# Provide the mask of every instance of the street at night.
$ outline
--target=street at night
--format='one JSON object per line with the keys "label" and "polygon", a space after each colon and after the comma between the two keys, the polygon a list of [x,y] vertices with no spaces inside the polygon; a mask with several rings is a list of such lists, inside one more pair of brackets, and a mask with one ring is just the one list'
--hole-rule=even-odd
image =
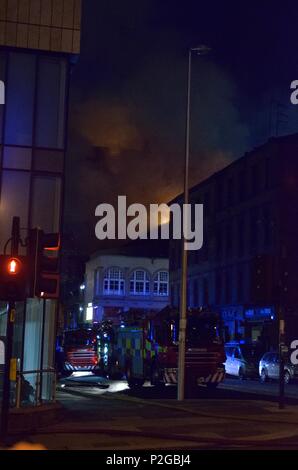
{"label": "street at night", "polygon": [[[58,386],[58,390],[73,391],[77,391],[81,393],[90,393],[94,395],[113,394],[122,394],[126,396],[135,396],[147,399],[171,399],[175,400],[177,397],[177,387],[173,386],[167,386],[161,390],[146,383],[141,389],[135,390],[129,390],[126,380],[109,380],[91,375],[86,375],[68,378],[60,381]],[[278,401],[279,386],[277,382],[266,383],[264,384],[257,379],[240,380],[236,378],[226,377],[223,383],[219,385],[216,390],[208,390],[202,386],[195,392],[198,398],[222,399],[232,399],[267,400],[273,403]],[[298,382],[286,385],[285,392],[288,403],[293,405],[297,402],[298,406]]]}
{"label": "street at night", "polygon": [[[267,465],[267,456],[277,456],[285,465],[289,450],[298,452],[298,119],[297,2],[195,0],[0,0],[0,456],[11,464],[21,450],[51,467],[100,466],[199,468],[227,461],[229,467]],[[28,465],[23,457],[16,467]]]}
{"label": "street at night", "polygon": [[40,434],[30,436],[30,441],[44,444],[49,449],[67,449],[72,450],[84,448],[92,450],[97,449],[109,450],[115,448],[124,450],[137,449],[217,449],[292,449],[297,446],[298,438],[297,426],[298,422],[298,385],[288,386],[286,394],[290,397],[285,411],[279,411],[274,396],[277,388],[270,384],[246,383],[228,379],[219,389],[210,393],[201,389],[197,399],[186,400],[183,404],[176,402],[177,387],[167,387],[164,393],[148,385],[136,392],[128,391],[125,381],[110,381],[96,377],[84,376],[61,382],[64,388],[59,387],[58,398],[64,407],[63,422],[46,429],[41,429]]}

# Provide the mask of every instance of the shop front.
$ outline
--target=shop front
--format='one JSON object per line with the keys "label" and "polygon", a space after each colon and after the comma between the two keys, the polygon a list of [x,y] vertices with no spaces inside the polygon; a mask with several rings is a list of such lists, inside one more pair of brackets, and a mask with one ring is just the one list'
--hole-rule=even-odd
{"label": "shop front", "polygon": [[244,312],[245,320],[246,338],[254,343],[258,343],[261,349],[265,352],[272,350],[277,348],[278,342],[278,324],[277,324],[275,308],[272,306],[268,306],[266,307],[252,307],[246,308]]}
{"label": "shop front", "polygon": [[224,338],[225,342],[243,340],[256,343],[259,342],[265,350],[270,350],[276,346],[277,332],[277,325],[275,308],[272,306],[261,307],[249,306],[229,306],[221,309],[221,314],[223,325]]}

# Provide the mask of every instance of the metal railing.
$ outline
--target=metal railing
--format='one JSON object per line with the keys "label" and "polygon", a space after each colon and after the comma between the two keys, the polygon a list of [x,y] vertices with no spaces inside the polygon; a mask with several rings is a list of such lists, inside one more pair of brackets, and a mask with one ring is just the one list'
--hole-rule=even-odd
{"label": "metal railing", "polygon": [[39,406],[43,403],[51,402],[52,403],[56,401],[56,371],[52,367],[47,369],[17,372],[17,379],[15,383],[15,388],[12,399],[12,406],[17,408],[35,406]]}

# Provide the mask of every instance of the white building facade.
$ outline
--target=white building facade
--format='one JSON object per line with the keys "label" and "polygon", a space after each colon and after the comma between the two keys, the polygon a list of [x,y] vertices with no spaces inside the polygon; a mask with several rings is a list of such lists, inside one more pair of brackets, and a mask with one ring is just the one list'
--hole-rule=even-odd
{"label": "white building facade", "polygon": [[167,258],[152,258],[112,254],[100,254],[93,256],[86,266],[85,285],[85,294],[84,321],[92,323],[104,320],[112,320],[116,321],[123,315],[131,309],[136,310],[157,311],[161,310],[169,304],[169,262]]}

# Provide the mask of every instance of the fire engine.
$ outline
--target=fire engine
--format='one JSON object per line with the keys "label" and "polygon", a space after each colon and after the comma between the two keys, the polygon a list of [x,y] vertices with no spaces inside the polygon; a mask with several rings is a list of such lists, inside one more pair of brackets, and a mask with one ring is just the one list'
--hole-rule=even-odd
{"label": "fire engine", "polygon": [[65,376],[77,371],[88,371],[93,372],[97,369],[98,363],[97,338],[97,333],[95,329],[89,328],[83,328],[75,330],[69,330],[64,333],[63,350],[63,371]]}
{"label": "fire engine", "polygon": [[[119,364],[120,368],[125,374],[130,388],[142,386],[146,380],[150,380],[152,385],[176,384],[178,380],[179,320],[178,310],[167,307],[163,311],[144,318],[136,316],[127,319],[120,327],[117,334],[117,347]],[[215,313],[200,309],[188,310],[187,319],[185,366],[186,387],[192,389],[198,385],[203,385],[214,388],[224,379],[225,373],[224,363],[225,359],[224,346],[220,336],[220,323],[219,318]]]}
{"label": "fire engine", "polygon": [[105,321],[90,328],[82,328],[74,330],[69,330],[64,332],[62,369],[64,375],[69,375],[74,372],[82,372],[87,371],[97,375],[106,376],[113,378],[120,378],[119,369],[117,360],[115,356],[115,336],[116,330],[110,321]]}

